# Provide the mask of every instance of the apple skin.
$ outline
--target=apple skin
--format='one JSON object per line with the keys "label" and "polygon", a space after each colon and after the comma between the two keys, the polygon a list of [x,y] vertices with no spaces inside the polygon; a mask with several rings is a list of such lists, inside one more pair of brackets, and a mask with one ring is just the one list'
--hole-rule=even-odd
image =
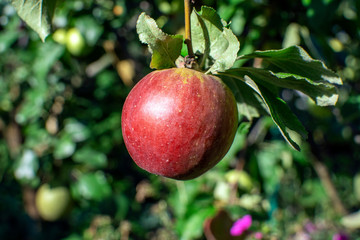
{"label": "apple skin", "polygon": [[71,198],[69,190],[65,187],[59,187],[51,188],[48,184],[44,184],[37,190],[35,201],[36,207],[41,218],[47,221],[55,221],[59,219],[64,216],[70,208],[71,202]]}
{"label": "apple skin", "polygon": [[130,155],[139,167],[151,173],[179,180],[188,180],[199,176],[214,166],[222,159],[229,149],[233,141],[236,132],[238,119],[237,106],[235,99],[230,89],[217,77],[186,68],[173,68],[164,70],[157,70],[147,75],[135,85],[129,94],[124,104],[122,114],[122,131],[125,144]]}

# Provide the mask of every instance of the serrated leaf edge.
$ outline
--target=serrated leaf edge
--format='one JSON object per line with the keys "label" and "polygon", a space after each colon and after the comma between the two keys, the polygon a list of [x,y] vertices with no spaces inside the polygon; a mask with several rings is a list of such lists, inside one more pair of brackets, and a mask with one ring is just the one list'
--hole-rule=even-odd
{"label": "serrated leaf edge", "polygon": [[[156,27],[156,29],[158,29],[161,33],[163,38],[160,38],[160,40],[163,40],[167,38],[168,37],[172,37],[179,38],[183,36],[181,35],[176,35],[168,34],[162,31],[162,29],[158,27],[158,26],[155,20],[148,15],[144,12],[142,12],[139,16],[136,23],[136,29],[138,29],[138,24],[140,20],[140,17],[143,15],[150,20],[153,21]],[[147,42],[142,40],[142,38],[141,40],[139,35],[139,37],[140,41],[144,44],[150,44],[148,43]],[[140,35],[139,32],[138,34]]]}
{"label": "serrated leaf edge", "polygon": [[[144,34],[140,32],[139,28],[139,24],[143,17],[147,25],[152,24],[154,24],[153,25],[158,32],[159,30],[160,37],[155,35],[158,35],[154,33],[153,32],[151,28],[152,27],[147,27],[152,31],[155,41],[160,42],[160,43],[163,47],[163,49],[167,49],[167,47],[163,45],[163,41],[164,41],[169,38],[174,39],[179,38],[183,39],[183,35],[171,35],[164,32],[159,27],[154,19],[152,18],[144,12],[142,12],[139,16],[136,23],[136,29],[141,43],[148,45],[150,51],[153,55],[153,48],[152,43],[150,43],[144,39],[143,35]],[[173,59],[172,58],[168,51],[165,51],[169,58],[169,59]],[[171,66],[168,67],[174,67],[177,65],[175,64],[176,58]],[[151,68],[152,67],[152,63],[150,63]],[[180,57],[180,52],[179,55]]]}
{"label": "serrated leaf edge", "polygon": [[[317,59],[313,59],[301,46],[296,45],[281,49],[264,50],[266,51],[258,50],[253,52],[253,53],[242,55],[237,58],[237,60],[245,59],[249,59],[254,58],[259,56],[253,56],[254,54],[259,53],[263,53],[278,52],[287,50],[291,48],[296,48],[299,53],[299,55],[303,58],[305,62],[309,62],[320,63],[323,68],[328,71],[335,75],[337,74],[332,70],[327,67],[323,61]],[[342,79],[339,77],[334,77],[322,75],[321,76],[325,81],[333,84],[342,85],[343,83]],[[267,59],[265,58],[270,58],[272,57],[261,56],[263,57],[258,57],[260,58]]]}
{"label": "serrated leaf edge", "polygon": [[[273,85],[282,88],[291,89],[303,92],[306,95],[314,101],[315,101],[318,106],[334,106],[337,101],[339,96],[337,93],[337,88],[333,84],[323,81],[319,82],[313,81],[311,79],[295,74],[283,72],[274,73],[273,71],[260,68],[246,67],[241,67],[241,68],[229,70],[226,72],[236,74],[234,71],[239,70],[246,72],[252,73],[256,73],[262,75],[269,73],[272,77],[281,79],[294,78],[294,80],[302,80],[305,82],[299,82],[301,85],[308,84],[316,88],[319,87],[325,88],[330,91],[333,91],[333,94],[331,96],[325,94],[316,96],[312,96],[308,95],[306,91],[299,89],[295,87],[294,88],[288,87],[284,87],[280,84],[276,82],[268,82]],[[267,82],[268,81],[259,79],[263,81]],[[264,78],[267,76],[263,76]],[[326,100],[323,99],[328,99]]]}

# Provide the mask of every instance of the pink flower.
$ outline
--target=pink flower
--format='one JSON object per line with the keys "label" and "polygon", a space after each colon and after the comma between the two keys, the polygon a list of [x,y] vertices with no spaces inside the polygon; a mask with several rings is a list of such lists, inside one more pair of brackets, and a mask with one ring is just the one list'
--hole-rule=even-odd
{"label": "pink flower", "polygon": [[307,222],[304,227],[304,228],[308,233],[312,233],[316,232],[317,228],[316,225],[311,222]]}
{"label": "pink flower", "polygon": [[335,240],[349,240],[349,239],[347,235],[343,233],[336,233],[338,234],[334,234],[332,239]]}
{"label": "pink flower", "polygon": [[260,232],[256,232],[255,231],[254,236],[255,239],[259,239],[259,240],[263,238],[263,234]]}
{"label": "pink flower", "polygon": [[252,223],[252,218],[250,215],[246,215],[236,221],[233,225],[230,230],[230,234],[233,236],[239,236],[244,233],[247,229],[249,229]]}

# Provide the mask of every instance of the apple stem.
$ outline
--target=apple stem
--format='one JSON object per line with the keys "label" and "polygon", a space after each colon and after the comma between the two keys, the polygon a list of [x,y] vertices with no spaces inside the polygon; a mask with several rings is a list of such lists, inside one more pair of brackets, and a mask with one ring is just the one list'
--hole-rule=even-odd
{"label": "apple stem", "polygon": [[187,46],[188,50],[188,54],[190,58],[194,58],[194,54],[192,46],[191,35],[191,24],[190,19],[192,8],[190,1],[192,0],[184,0],[185,19],[185,43]]}

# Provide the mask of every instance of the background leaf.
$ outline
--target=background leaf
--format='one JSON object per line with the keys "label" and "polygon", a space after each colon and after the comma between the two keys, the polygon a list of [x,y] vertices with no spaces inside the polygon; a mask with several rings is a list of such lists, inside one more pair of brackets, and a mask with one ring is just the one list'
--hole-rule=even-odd
{"label": "background leaf", "polygon": [[[52,67],[53,67],[55,62],[59,60],[59,58],[63,55],[65,50],[64,46],[57,44],[53,42],[46,42],[46,44],[39,44],[37,47],[37,57],[32,67],[35,74],[38,79],[39,79],[38,82],[44,82],[46,81],[42,79],[45,79],[47,74]],[[40,87],[46,87],[44,86],[37,86]]]}
{"label": "background leaf", "polygon": [[202,229],[199,229],[198,226],[202,226],[206,218],[207,218],[214,214],[215,210],[216,209],[210,208],[202,208],[204,209],[199,209],[196,213],[190,216],[183,229],[181,240],[189,240],[201,237],[203,232],[202,233]]}
{"label": "background leaf", "polygon": [[56,4],[56,0],[11,0],[11,2],[18,14],[32,29],[36,31],[42,40],[45,41],[45,38],[50,34],[51,30],[51,20],[53,16]]}
{"label": "background leaf", "polygon": [[166,34],[159,29],[154,19],[151,18],[144,13],[139,16],[136,27],[139,37],[140,41],[143,43],[148,44],[150,50],[152,54],[152,59],[150,65],[151,68],[160,69],[175,67],[175,61],[180,55],[183,42],[183,37],[180,35],[174,35],[176,36]]}
{"label": "background leaf", "polygon": [[20,20],[18,19],[12,19],[12,21],[8,23],[2,31],[1,35],[0,36],[0,53],[4,52],[9,48],[10,48],[12,44],[16,41],[19,36],[19,33],[16,29],[18,25]]}
{"label": "background leaf", "polygon": [[95,168],[98,167],[98,168],[105,167],[107,163],[107,159],[106,155],[102,153],[92,149],[89,147],[83,147],[76,152],[73,157],[73,160],[78,163],[82,163]]}
{"label": "background leaf", "polygon": [[111,196],[111,188],[104,174],[100,172],[95,172],[97,173],[88,173],[81,175],[73,190],[77,193],[82,197],[86,199],[98,201],[100,201],[107,197]]}
{"label": "background leaf", "polygon": [[56,142],[54,150],[54,158],[57,159],[63,159],[69,157],[74,153],[76,149],[76,145],[74,141],[71,138],[71,136],[67,135],[67,134],[63,136]]}

